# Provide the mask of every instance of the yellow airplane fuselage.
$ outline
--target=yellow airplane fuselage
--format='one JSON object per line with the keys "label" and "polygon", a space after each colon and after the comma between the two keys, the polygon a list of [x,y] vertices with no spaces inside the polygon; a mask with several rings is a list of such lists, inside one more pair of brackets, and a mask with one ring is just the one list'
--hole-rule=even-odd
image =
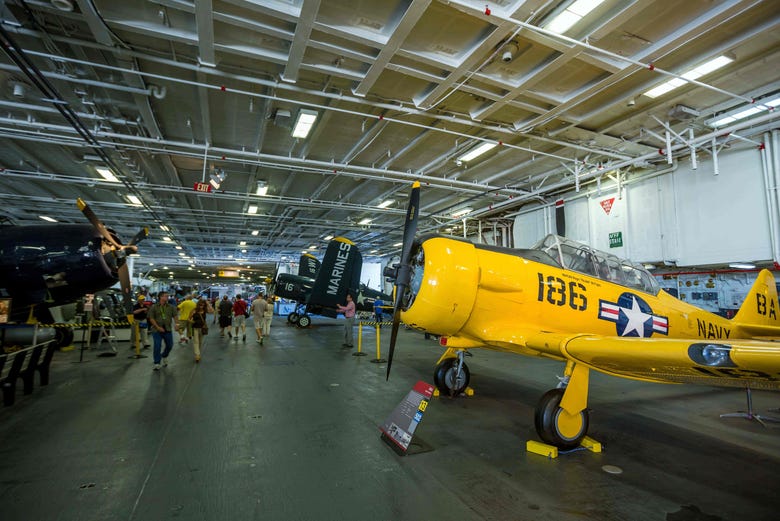
{"label": "yellow airplane fuselage", "polygon": [[[645,380],[672,382],[688,382],[736,376],[730,385],[742,385],[747,372],[739,375],[740,361],[748,360],[752,372],[766,370],[758,376],[762,387],[779,388],[780,375],[776,354],[764,359],[766,341],[756,346],[748,338],[755,338],[757,328],[724,318],[681,301],[662,291],[656,295],[554,265],[528,259],[523,256],[474,245],[468,242],[444,237],[434,237],[423,242],[424,257],[422,279],[416,283],[414,301],[402,315],[402,320],[411,326],[446,337],[446,346],[453,349],[484,348],[575,361],[609,374]],[[770,333],[780,331],[779,308],[774,284],[745,304]],[[729,344],[729,360],[715,368],[708,368],[707,362],[697,364],[697,359],[709,353],[707,346]],[[716,385],[729,385],[724,381],[712,381]]]}

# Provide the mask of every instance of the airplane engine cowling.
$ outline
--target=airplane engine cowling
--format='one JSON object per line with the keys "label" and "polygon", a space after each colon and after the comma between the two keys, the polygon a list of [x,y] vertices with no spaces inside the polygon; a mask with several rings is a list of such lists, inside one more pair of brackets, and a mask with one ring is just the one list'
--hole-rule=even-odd
{"label": "airplane engine cowling", "polygon": [[[401,318],[407,324],[436,334],[448,336],[455,335],[469,319],[473,309],[479,282],[479,268],[476,250],[473,244],[440,237],[436,237],[424,241],[421,246],[423,253],[422,266],[416,265],[412,290],[416,292],[411,305],[402,314]],[[422,269],[422,275],[418,272]]]}

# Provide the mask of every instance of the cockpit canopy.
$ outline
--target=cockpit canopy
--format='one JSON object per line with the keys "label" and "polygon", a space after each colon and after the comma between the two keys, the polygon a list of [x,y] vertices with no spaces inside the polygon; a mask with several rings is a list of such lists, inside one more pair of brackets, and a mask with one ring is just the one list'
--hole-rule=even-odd
{"label": "cockpit canopy", "polygon": [[660,288],[654,277],[641,265],[592,248],[586,245],[551,233],[531,248],[545,252],[555,260],[564,268],[599,278],[606,281],[622,285],[652,294],[657,294]]}

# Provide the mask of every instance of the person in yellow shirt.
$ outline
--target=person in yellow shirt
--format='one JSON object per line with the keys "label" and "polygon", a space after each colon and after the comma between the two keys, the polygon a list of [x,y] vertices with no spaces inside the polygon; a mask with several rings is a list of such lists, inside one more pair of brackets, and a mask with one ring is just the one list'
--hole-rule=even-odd
{"label": "person in yellow shirt", "polygon": [[192,311],[196,308],[196,303],[193,299],[193,295],[187,295],[183,301],[178,304],[179,316],[179,323],[180,343],[186,343],[193,336],[192,325],[190,318]]}

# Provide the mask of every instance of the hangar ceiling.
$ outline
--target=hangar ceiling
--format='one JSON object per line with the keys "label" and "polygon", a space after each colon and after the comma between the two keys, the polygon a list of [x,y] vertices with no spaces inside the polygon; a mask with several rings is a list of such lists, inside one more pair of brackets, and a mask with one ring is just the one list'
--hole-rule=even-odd
{"label": "hangar ceiling", "polygon": [[[151,236],[141,246],[141,265],[206,268],[250,265],[256,274],[270,274],[276,261],[296,259],[302,250],[321,251],[328,236],[343,235],[359,244],[366,258],[397,253],[410,183],[419,179],[423,184],[420,231],[462,230],[462,211],[471,209],[466,222],[488,227],[528,204],[544,204],[589,183],[650,174],[665,165],[669,155],[688,157],[692,148],[705,155],[708,147],[756,146],[761,133],[779,125],[773,103],[780,93],[780,4],[773,1],[688,0],[684,2],[602,0],[591,12],[583,12],[584,1],[485,0],[11,0],[3,4],[0,70],[0,195],[6,224],[34,224],[43,214],[62,222],[85,222],[74,202],[79,196],[127,241],[141,226],[150,226]],[[317,115],[307,138],[293,138],[290,131],[300,114]],[[564,33],[554,32],[556,15],[574,16],[585,14]],[[691,71],[716,59],[726,66],[692,79]],[[653,98],[645,93],[675,78],[681,86]],[[470,161],[460,158],[486,142],[497,146]],[[212,176],[224,177],[217,190],[196,192],[196,183],[208,184]],[[749,109],[757,113],[715,126],[713,122]],[[117,181],[99,176],[98,167],[110,168]]]}

